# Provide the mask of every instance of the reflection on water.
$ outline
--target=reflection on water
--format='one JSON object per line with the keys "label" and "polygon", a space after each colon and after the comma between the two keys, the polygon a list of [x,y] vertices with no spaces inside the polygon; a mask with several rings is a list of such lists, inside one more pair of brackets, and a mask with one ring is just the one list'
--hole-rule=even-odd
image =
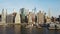
{"label": "reflection on water", "polygon": [[7,26],[5,32],[6,30],[6,34],[14,34],[14,25],[9,25]]}
{"label": "reflection on water", "polygon": [[15,27],[15,34],[21,34],[21,26],[19,25],[15,25],[14,29]]}
{"label": "reflection on water", "polygon": [[20,32],[21,26],[19,25],[11,25],[3,26],[4,25],[0,26],[0,34],[22,34]]}
{"label": "reflection on water", "polygon": [[3,34],[2,30],[3,31],[2,27],[3,28],[4,27],[0,26],[0,34]]}
{"label": "reflection on water", "polygon": [[[33,27],[34,28],[27,28],[27,30],[24,26],[18,25],[8,25],[6,26],[0,25],[0,34],[47,34],[43,32],[45,32],[43,27],[42,29],[41,27],[41,29]],[[49,34],[60,34],[60,30],[55,30],[57,31],[53,30],[49,30]]]}
{"label": "reflection on water", "polygon": [[42,29],[34,28],[36,27],[31,28],[27,28],[26,30],[26,28],[22,26],[22,27],[21,31],[24,32],[20,34],[43,34],[43,30]]}

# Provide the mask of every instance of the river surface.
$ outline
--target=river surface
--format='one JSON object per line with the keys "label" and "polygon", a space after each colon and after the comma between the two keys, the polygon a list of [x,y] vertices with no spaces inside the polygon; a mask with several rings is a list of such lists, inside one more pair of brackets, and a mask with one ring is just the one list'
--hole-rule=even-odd
{"label": "river surface", "polygon": [[38,28],[34,28],[36,27],[30,28],[25,28],[24,26],[18,25],[8,25],[6,26],[0,25],[0,34],[60,34],[60,30],[48,30],[45,28],[40,28],[42,29]]}

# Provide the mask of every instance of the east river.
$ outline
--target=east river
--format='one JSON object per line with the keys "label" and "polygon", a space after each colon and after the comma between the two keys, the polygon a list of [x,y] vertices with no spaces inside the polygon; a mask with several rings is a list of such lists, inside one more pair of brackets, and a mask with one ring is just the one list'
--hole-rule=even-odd
{"label": "east river", "polygon": [[45,31],[44,28],[35,28],[37,27],[30,28],[25,28],[24,26],[18,25],[9,25],[3,26],[5,25],[0,25],[0,34],[60,34],[60,30],[53,30],[49,29],[47,32],[47,28]]}

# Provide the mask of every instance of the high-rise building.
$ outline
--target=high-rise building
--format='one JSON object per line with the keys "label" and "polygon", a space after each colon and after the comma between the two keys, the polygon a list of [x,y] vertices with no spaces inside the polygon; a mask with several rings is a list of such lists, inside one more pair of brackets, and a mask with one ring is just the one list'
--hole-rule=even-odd
{"label": "high-rise building", "polygon": [[9,14],[8,16],[7,14],[6,23],[13,23],[13,17],[14,19],[13,14]]}
{"label": "high-rise building", "polygon": [[16,24],[21,23],[20,16],[19,12],[18,14],[17,12],[15,19],[15,23],[18,23]]}
{"label": "high-rise building", "polygon": [[51,18],[48,16],[46,16],[46,23],[51,23]]}
{"label": "high-rise building", "polygon": [[20,10],[22,15],[24,15],[25,17],[26,9],[25,8],[21,8]]}
{"label": "high-rise building", "polygon": [[7,9],[2,9],[2,23],[6,23],[6,21]]}
{"label": "high-rise building", "polygon": [[8,14],[6,19],[6,23],[15,23],[16,11],[17,10],[13,9],[13,13],[12,14]]}
{"label": "high-rise building", "polygon": [[21,24],[21,20],[20,13],[18,11],[15,17],[15,23],[17,24]]}
{"label": "high-rise building", "polygon": [[43,14],[40,10],[37,15],[37,21],[39,24],[43,24],[44,22],[44,12]]}
{"label": "high-rise building", "polygon": [[28,24],[32,24],[32,12],[29,12],[28,17]]}
{"label": "high-rise building", "polygon": [[26,13],[25,15],[26,12],[26,9],[25,8],[21,8],[20,10],[21,12],[21,22],[23,23],[25,20]]}
{"label": "high-rise building", "polygon": [[35,20],[36,16],[35,18],[36,14],[36,8],[35,8],[31,11],[33,12],[32,15],[32,20],[33,24],[35,24]]}
{"label": "high-rise building", "polygon": [[48,15],[47,17],[46,15],[46,23],[51,23],[51,17],[50,10],[49,8]]}
{"label": "high-rise building", "polygon": [[49,19],[51,17],[51,13],[49,12],[51,12],[49,8],[48,15]]}

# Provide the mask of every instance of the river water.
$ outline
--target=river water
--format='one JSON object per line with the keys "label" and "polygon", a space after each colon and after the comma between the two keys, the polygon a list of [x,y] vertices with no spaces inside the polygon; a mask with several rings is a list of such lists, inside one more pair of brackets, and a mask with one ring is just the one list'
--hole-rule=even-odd
{"label": "river water", "polygon": [[46,30],[45,32],[44,28],[39,29],[41,28],[34,28],[36,27],[30,28],[25,28],[24,26],[18,25],[8,25],[6,26],[0,25],[0,34],[46,34],[48,33],[49,34],[60,34],[60,30],[55,30],[57,31],[53,30],[48,30],[47,33],[46,33]]}

